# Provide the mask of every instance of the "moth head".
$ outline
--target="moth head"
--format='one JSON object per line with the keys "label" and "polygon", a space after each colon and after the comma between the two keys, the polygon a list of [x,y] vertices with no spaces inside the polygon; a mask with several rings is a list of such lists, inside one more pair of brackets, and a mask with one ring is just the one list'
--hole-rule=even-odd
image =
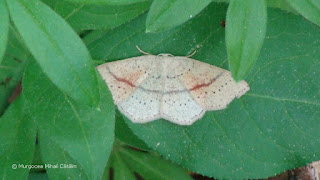
{"label": "moth head", "polygon": [[173,57],[173,55],[172,54],[162,53],[160,54],[158,54],[158,56],[167,57]]}

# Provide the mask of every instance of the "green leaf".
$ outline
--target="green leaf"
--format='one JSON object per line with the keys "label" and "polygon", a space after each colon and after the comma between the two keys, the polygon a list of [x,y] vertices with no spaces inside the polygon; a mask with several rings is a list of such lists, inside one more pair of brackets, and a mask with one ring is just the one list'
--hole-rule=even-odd
{"label": "green leaf", "polygon": [[28,176],[29,168],[24,166],[32,164],[33,155],[34,151],[36,136],[36,128],[30,116],[25,115],[24,110],[24,102],[23,95],[20,95],[8,109],[4,115],[0,119],[0,167],[0,175],[1,179],[26,179]]}
{"label": "green leaf", "polygon": [[125,5],[98,5],[94,4],[88,5],[73,3],[66,1],[60,1],[57,3],[54,1],[46,0],[47,5],[48,4],[69,23],[72,27],[78,31],[84,30],[99,29],[103,28],[108,29],[113,28],[122,24],[130,20],[135,18],[141,14],[148,10],[151,4],[151,1],[142,2],[138,2],[133,4]]}
{"label": "green leaf", "polygon": [[90,107],[84,104],[77,103],[56,87],[51,82],[45,75],[33,60],[29,64],[24,76],[23,87],[26,99],[26,105],[30,114],[34,119],[39,128],[39,142],[41,149],[41,155],[42,159],[45,164],[72,164],[77,166],[77,168],[72,168],[67,170],[58,168],[48,168],[48,174],[50,178],[65,179],[68,177],[81,177],[85,179],[100,179],[112,148],[114,137],[114,107],[111,95],[102,79],[99,79],[99,84],[101,100],[98,109]]}
{"label": "green leaf", "polygon": [[136,179],[134,174],[125,163],[123,159],[116,153],[114,153],[113,160],[112,164],[114,173],[114,180],[134,180]]}
{"label": "green leaf", "polygon": [[[317,49],[320,45],[320,28],[300,17],[274,8],[268,10],[269,17],[267,35],[258,60],[254,68],[247,77],[251,90],[244,96],[234,101],[224,110],[209,112],[201,119],[191,126],[179,126],[163,120],[142,124],[134,124],[127,120],[130,129],[150,147],[166,158],[185,167],[189,170],[219,179],[244,179],[265,178],[296,167],[304,166],[309,163],[320,159],[320,120],[320,97],[319,90],[320,86],[318,78],[320,74],[320,53]],[[189,54],[196,48],[197,52],[192,58],[223,68],[228,70],[224,28],[219,24],[225,19],[226,5],[222,4],[212,4],[195,18],[181,26],[162,33],[147,34],[143,32],[144,28],[145,17],[142,16],[131,22],[99,35],[95,40],[91,40],[87,45],[94,59],[106,59],[107,62],[142,55],[134,46],[138,45],[141,49],[152,54],[167,53],[183,56]]]}
{"label": "green leaf", "polygon": [[320,26],[320,1],[318,0],[287,0],[288,3],[298,12],[307,19],[316,24],[319,26]]}
{"label": "green leaf", "polygon": [[119,153],[121,156],[130,167],[132,171],[136,172],[144,178],[144,179],[149,180],[159,179],[168,180],[172,179],[174,176],[174,179],[185,180],[190,180],[192,179],[187,173],[184,169],[174,164],[167,160],[165,160],[158,156],[149,153],[141,152],[126,148],[120,148]]}
{"label": "green leaf", "polygon": [[97,81],[95,70],[92,64],[91,58],[89,53],[81,40],[68,24],[52,10],[40,1],[34,0],[24,1],[26,0],[7,0],[8,7],[13,21],[28,48],[46,74],[54,84],[65,92],[71,97],[77,101],[95,106],[98,104],[99,96]]}
{"label": "green leaf", "polygon": [[189,0],[154,0],[147,17],[146,26],[146,32],[158,32],[166,30],[182,24],[195,16],[205,8],[212,0],[203,0],[199,1]]}
{"label": "green leaf", "polygon": [[229,65],[233,78],[237,81],[243,80],[249,72],[255,63],[258,56],[264,40],[266,29],[267,19],[267,15],[266,2],[263,0],[241,0],[243,1],[232,0],[229,5],[227,13],[226,24],[226,43],[228,55]]}
{"label": "green leaf", "polygon": [[1,64],[3,56],[4,55],[7,44],[8,33],[9,27],[9,16],[6,5],[4,0],[0,0],[0,12],[1,16],[0,27],[0,64]]}
{"label": "green leaf", "polygon": [[[52,179],[90,179],[88,174],[87,174],[85,169],[79,164],[82,163],[78,161],[78,159],[73,158],[71,154],[61,146],[61,144],[55,142],[54,138],[50,137],[44,133],[40,132],[41,133],[40,140],[41,156],[47,167],[46,170],[48,176]],[[66,168],[60,168],[60,165],[64,166],[65,165],[69,165],[70,169],[69,167],[66,171]],[[80,157],[79,160],[81,161]]]}
{"label": "green leaf", "polygon": [[289,12],[296,13],[296,11],[291,7],[287,1],[288,0],[267,0],[268,7],[280,8],[281,9]]}
{"label": "green leaf", "polygon": [[124,121],[124,120],[119,111],[117,109],[116,113],[116,117],[117,121],[115,123],[115,134],[118,139],[123,142],[133,147],[146,151],[150,151],[151,149],[140,139],[136,136]]}
{"label": "green leaf", "polygon": [[30,173],[28,177],[28,180],[49,180],[47,173],[43,172],[38,172],[40,173]]}
{"label": "green leaf", "polygon": [[[174,164],[169,161],[163,159],[159,156],[154,153],[149,153],[140,151],[136,149],[132,148],[121,142],[116,140],[114,144],[114,148],[110,160],[110,165],[114,173],[115,179],[136,179],[135,174],[144,179],[149,180],[157,179],[161,180],[168,179],[172,179],[173,176],[176,179],[187,180],[191,180],[191,178],[184,169]],[[110,167],[107,167],[105,171],[108,172]],[[104,177],[108,177],[106,173]]]}
{"label": "green leaf", "polygon": [[4,112],[6,108],[9,104],[9,100],[16,87],[19,83],[22,77],[25,68],[27,63],[31,56],[27,49],[25,48],[19,35],[14,28],[10,25],[9,31],[7,48],[6,49],[5,55],[1,64],[0,65],[0,116]]}
{"label": "green leaf", "polygon": [[30,170],[29,174],[39,172],[43,172],[45,171],[45,167],[43,162],[41,158],[40,146],[38,142],[39,141],[39,137],[37,133],[37,137],[35,147],[33,159],[32,164],[37,165],[43,165],[43,167],[41,168],[35,168]]}
{"label": "green leaf", "polygon": [[103,174],[101,178],[101,180],[106,180],[111,179],[110,176],[111,173],[110,172],[111,170],[110,169],[112,158],[112,154],[111,152],[110,158],[109,158]]}
{"label": "green leaf", "polygon": [[74,3],[89,4],[99,4],[116,5],[125,5],[137,3],[141,2],[150,1],[148,0],[67,0]]}
{"label": "green leaf", "polygon": [[212,2],[221,3],[229,3],[229,0],[211,0]]}

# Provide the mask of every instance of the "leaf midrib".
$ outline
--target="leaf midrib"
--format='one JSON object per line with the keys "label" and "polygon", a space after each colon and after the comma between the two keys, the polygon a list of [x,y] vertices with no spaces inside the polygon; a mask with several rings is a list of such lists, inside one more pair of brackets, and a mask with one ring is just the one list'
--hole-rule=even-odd
{"label": "leaf midrib", "polygon": [[[83,123],[82,125],[82,120],[76,109],[73,104],[66,95],[65,97],[67,101],[70,105],[71,108],[74,113],[74,114],[77,118],[80,126],[81,128],[82,133],[85,140],[86,146],[88,150],[89,157],[91,162],[91,165],[94,166],[94,163],[91,150],[89,143],[88,138],[84,130]],[[91,175],[93,175],[92,173]]]}
{"label": "leaf midrib", "polygon": [[301,103],[310,105],[319,106],[320,106],[320,103],[311,102],[307,101],[292,99],[283,98],[279,98],[265,95],[258,94],[254,94],[248,93],[243,96],[249,96],[258,98],[262,98],[276,101],[285,101],[297,103]]}

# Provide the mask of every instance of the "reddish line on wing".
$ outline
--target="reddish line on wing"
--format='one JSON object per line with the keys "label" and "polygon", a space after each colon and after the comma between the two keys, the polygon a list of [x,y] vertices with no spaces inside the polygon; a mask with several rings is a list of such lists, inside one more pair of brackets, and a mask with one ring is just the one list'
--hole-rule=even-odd
{"label": "reddish line on wing", "polygon": [[196,90],[204,87],[208,87],[209,86],[217,80],[223,73],[220,74],[216,77],[212,79],[211,80],[209,83],[198,84],[193,87],[190,89],[188,90],[191,91]]}
{"label": "reddish line on wing", "polygon": [[202,88],[202,87],[206,87],[210,86],[213,82],[215,82],[216,79],[212,79],[209,83],[198,84],[196,85],[190,89],[188,90],[191,91],[196,90]]}
{"label": "reddish line on wing", "polygon": [[118,81],[123,82],[127,84],[132,87],[136,87],[134,84],[127,80],[126,79],[117,77],[117,76],[110,72],[113,77]]}

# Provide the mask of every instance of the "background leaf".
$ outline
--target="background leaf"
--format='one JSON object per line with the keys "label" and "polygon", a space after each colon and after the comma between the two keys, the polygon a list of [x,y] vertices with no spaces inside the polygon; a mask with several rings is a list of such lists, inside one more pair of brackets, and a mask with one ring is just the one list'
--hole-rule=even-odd
{"label": "background leaf", "polygon": [[55,85],[67,93],[71,97],[80,102],[83,102],[92,105],[98,104],[99,99],[99,95],[96,76],[94,68],[92,64],[90,55],[80,38],[77,35],[64,20],[48,7],[40,1],[32,0],[27,2],[23,0],[8,0],[7,3],[14,23],[22,37],[24,42],[44,71]]}
{"label": "background leaf", "polygon": [[47,177],[47,173],[41,172],[43,173],[30,173],[28,177],[28,180],[49,180],[48,175]]}
{"label": "background leaf", "polygon": [[174,176],[174,179],[185,180],[191,180],[192,178],[188,175],[186,171],[180,167],[174,164],[167,160],[165,160],[156,155],[144,152],[137,151],[127,148],[120,148],[119,153],[124,160],[130,168],[130,170],[135,172],[137,173],[145,179],[148,180],[161,179],[165,180],[165,179],[169,180],[173,178]]}
{"label": "background leaf", "polygon": [[[219,179],[232,179],[265,178],[295,167],[303,166],[312,161],[320,159],[320,136],[319,131],[320,101],[319,91],[320,85],[317,79],[320,75],[319,53],[320,39],[319,28],[300,17],[271,8],[268,12],[269,19],[266,38],[254,71],[249,74],[247,80],[251,89],[247,94],[231,103],[225,110],[209,112],[192,126],[178,126],[163,120],[145,124],[134,124],[127,120],[126,121],[132,131],[148,145],[165,157],[193,171],[208,176],[213,176]],[[192,58],[227,69],[227,53],[225,48],[224,29],[220,24],[225,18],[226,4],[212,4],[192,20],[179,27],[161,33],[147,34],[143,32],[144,28],[145,17],[140,17],[133,21],[112,30],[106,31],[104,35],[100,32],[98,37],[86,44],[94,59],[106,59],[107,62],[141,55],[134,46],[139,45],[141,49],[152,54],[165,53],[185,56],[197,48],[197,52]]]}
{"label": "background leaf", "polygon": [[12,94],[16,87],[19,83],[22,77],[25,68],[27,63],[31,56],[30,54],[23,44],[19,35],[14,28],[10,25],[9,31],[8,42],[5,55],[1,64],[0,62],[0,115],[3,113],[9,104],[9,101]]}
{"label": "background leaf", "polygon": [[62,147],[60,143],[55,142],[54,138],[50,137],[47,136],[49,135],[43,135],[43,133],[41,133],[40,141],[41,154],[43,159],[46,164],[54,165],[58,164],[60,167],[60,164],[67,164],[75,168],[64,169],[62,168],[46,168],[47,176],[49,176],[51,180],[52,179],[64,179],[68,178],[73,179],[90,179],[90,175],[88,175],[87,169],[85,169],[80,165],[82,159],[80,159],[80,164],[78,159],[73,158],[72,155],[69,154],[68,150],[66,150]]}
{"label": "background leaf", "polygon": [[134,180],[136,179],[134,173],[130,169],[125,163],[121,156],[116,153],[114,153],[113,160],[112,164],[114,173],[114,180]]}
{"label": "background leaf", "polygon": [[149,1],[147,0],[68,0],[68,1],[76,3],[89,4],[99,4],[116,5],[122,5],[133,4],[135,3]]}
{"label": "background leaf", "polygon": [[0,12],[1,16],[0,27],[0,64],[1,64],[3,56],[4,55],[7,43],[8,34],[9,24],[9,16],[6,5],[4,0],[0,0]]}
{"label": "background leaf", "polygon": [[69,1],[62,0],[58,2],[50,0],[45,0],[46,3],[66,20],[76,31],[98,29],[104,28],[108,29],[113,28],[122,24],[130,20],[135,18],[141,14],[148,10],[151,4],[151,1],[140,2],[132,3],[133,4],[117,5],[91,4],[87,5],[78,3],[73,3]]}
{"label": "background leaf", "polygon": [[297,11],[303,16],[307,19],[316,24],[319,26],[320,26],[320,1],[318,0],[303,0],[305,1],[297,0],[287,0],[288,3]]}
{"label": "background leaf", "polygon": [[297,12],[291,7],[287,1],[288,0],[267,0],[268,7],[269,7],[279,8],[286,11],[291,12],[296,14]]}
{"label": "background leaf", "polygon": [[117,109],[116,113],[116,117],[117,121],[115,123],[115,135],[120,141],[124,142],[129,145],[133,147],[137,148],[141,150],[150,151],[151,149],[140,139],[136,136],[124,121],[120,112]]}
{"label": "background leaf", "polygon": [[172,28],[181,24],[187,21],[198,14],[200,12],[212,1],[210,0],[203,0],[199,1],[189,0],[154,0],[148,15],[146,23],[146,32],[158,32],[166,30]]}
{"label": "background leaf", "polygon": [[228,55],[229,65],[233,78],[237,81],[242,81],[249,72],[255,63],[258,56],[264,40],[266,28],[267,20],[267,15],[266,2],[263,0],[255,1],[257,0],[241,0],[243,1],[232,0],[229,5],[227,13],[226,24],[226,43]]}
{"label": "background leaf", "polygon": [[111,167],[113,172],[114,179],[137,179],[136,177],[140,177],[138,179],[153,180],[155,179],[160,180],[173,179],[171,178],[182,180],[190,180],[191,178],[184,169],[174,164],[169,161],[162,158],[154,153],[150,153],[141,151],[137,149],[131,147],[121,142],[116,140],[114,144],[114,148],[111,156],[110,167],[106,171]]}
{"label": "background leaf", "polygon": [[[40,150],[39,141],[39,137],[38,135],[40,134],[37,134],[34,153],[32,164],[43,165],[44,165],[44,164],[41,158],[40,153],[41,153]],[[45,172],[45,167],[41,168],[31,169],[29,173],[30,174],[36,172]]]}
{"label": "background leaf", "polygon": [[48,174],[50,178],[65,179],[69,177],[88,179],[100,179],[105,167],[112,148],[114,137],[114,107],[112,101],[111,95],[107,90],[105,83],[99,78],[99,84],[101,95],[101,101],[98,109],[90,107],[84,104],[77,103],[61,91],[54,86],[41,70],[39,66],[32,60],[29,64],[24,76],[23,85],[23,89],[25,93],[26,101],[26,105],[31,115],[39,128],[39,142],[41,149],[41,155],[42,159],[45,164],[74,164],[78,168],[68,169],[48,169]]}
{"label": "background leaf", "polygon": [[31,165],[32,163],[33,156],[36,138],[36,128],[34,124],[32,119],[28,115],[24,114],[24,102],[23,95],[20,95],[9,108],[6,112],[0,119],[0,175],[1,179],[26,179],[28,176],[29,169],[20,167],[26,165]]}

